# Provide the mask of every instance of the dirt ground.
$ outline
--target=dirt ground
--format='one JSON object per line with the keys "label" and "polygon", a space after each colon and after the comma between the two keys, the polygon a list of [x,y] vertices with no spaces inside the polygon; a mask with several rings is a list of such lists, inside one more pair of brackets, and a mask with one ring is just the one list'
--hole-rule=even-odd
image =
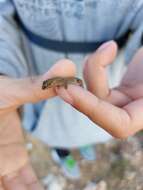
{"label": "dirt ground", "polygon": [[45,145],[39,141],[28,135],[26,135],[27,148],[30,154],[31,159],[34,169],[35,167],[36,172],[44,185],[46,190],[116,190],[143,190],[143,134],[139,134],[135,137],[130,138],[127,140],[123,140],[121,141],[117,140],[113,140],[108,143],[104,144],[100,144],[96,146],[97,156],[97,161],[88,162],[82,159],[77,151],[73,151],[73,153],[80,165],[82,175],[80,180],[74,181],[66,179],[63,175],[59,167],[52,159],[50,153],[50,149]]}

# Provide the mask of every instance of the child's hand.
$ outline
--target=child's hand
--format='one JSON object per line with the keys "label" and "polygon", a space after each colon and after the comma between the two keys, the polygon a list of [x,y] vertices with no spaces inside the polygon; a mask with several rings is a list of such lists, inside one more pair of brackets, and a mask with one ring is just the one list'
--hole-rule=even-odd
{"label": "child's hand", "polygon": [[37,178],[29,162],[27,153],[24,145],[24,141],[22,132],[21,127],[21,122],[19,116],[16,111],[9,113],[0,117],[0,190],[43,190],[43,189],[39,183]]}
{"label": "child's hand", "polygon": [[38,102],[42,100],[45,100],[54,96],[56,96],[56,94],[53,88],[51,88],[47,90],[42,90],[42,84],[44,80],[57,76],[61,76],[63,77],[70,76],[74,76],[76,71],[75,70],[75,66],[71,61],[67,60],[61,60],[56,64],[45,74],[44,75],[32,78],[14,79],[4,76],[0,76],[0,115],[4,114],[16,109],[20,106],[26,103],[33,103]]}
{"label": "child's hand", "polygon": [[106,66],[112,63],[115,58],[117,50],[117,46],[114,42],[110,42],[105,44],[95,53],[91,55],[85,65],[84,74],[87,85],[89,91],[88,91],[76,86],[69,86],[67,91],[64,89],[59,90],[58,92],[60,96],[74,107],[86,115],[94,122],[100,126],[114,136],[120,138],[125,138],[143,129],[143,67],[143,48],[138,52],[129,66],[127,71],[120,85],[115,89],[109,89],[107,80],[106,71]]}

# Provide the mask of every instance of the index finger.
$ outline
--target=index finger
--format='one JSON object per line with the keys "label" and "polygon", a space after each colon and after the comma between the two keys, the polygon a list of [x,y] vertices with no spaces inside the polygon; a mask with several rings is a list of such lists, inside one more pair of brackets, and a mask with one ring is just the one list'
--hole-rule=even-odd
{"label": "index finger", "polygon": [[70,104],[75,108],[87,116],[95,123],[112,135],[117,138],[126,138],[134,134],[138,131],[142,129],[143,117],[143,100],[139,100],[132,102],[124,107],[120,108],[98,98],[88,91],[77,86],[74,86],[70,85],[67,90],[63,89],[58,89],[58,93],[66,102]]}
{"label": "index finger", "polygon": [[36,77],[31,77],[19,79],[13,79],[6,77],[0,77],[0,113],[4,113],[13,110],[22,105],[26,103],[33,103],[48,99],[49,98],[56,96],[56,94],[53,88],[50,88],[46,90],[42,90],[42,87],[43,81],[56,76],[64,76],[62,77],[70,76],[74,76],[76,71],[75,65],[69,60],[64,60],[58,61],[48,72],[43,75]]}

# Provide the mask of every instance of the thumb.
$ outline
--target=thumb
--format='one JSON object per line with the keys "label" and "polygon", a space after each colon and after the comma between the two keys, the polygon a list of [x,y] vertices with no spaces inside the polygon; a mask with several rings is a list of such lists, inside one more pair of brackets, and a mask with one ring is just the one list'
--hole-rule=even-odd
{"label": "thumb", "polygon": [[19,79],[13,79],[6,77],[1,77],[0,80],[0,112],[3,112],[4,110],[11,109],[19,107],[19,106],[29,102],[33,103],[50,98],[57,95],[56,94],[54,90],[55,89],[50,88],[46,90],[42,90],[42,85],[43,81],[56,76],[74,76],[76,72],[76,69],[74,64],[70,61],[65,59],[65,60],[58,61],[48,72],[43,75],[36,77],[27,78]]}
{"label": "thumb", "polygon": [[90,91],[98,97],[99,97],[104,99],[107,95],[108,97],[109,92],[108,79],[107,80],[106,66],[107,66],[113,62],[116,56],[117,52],[117,45],[114,41],[111,41],[104,43],[96,52],[91,55],[90,55],[85,64],[84,71],[84,77],[86,81],[88,90]]}

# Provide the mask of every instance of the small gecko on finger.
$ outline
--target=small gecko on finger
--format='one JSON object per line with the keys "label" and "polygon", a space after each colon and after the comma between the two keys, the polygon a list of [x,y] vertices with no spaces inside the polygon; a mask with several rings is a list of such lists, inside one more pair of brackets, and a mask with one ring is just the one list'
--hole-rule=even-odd
{"label": "small gecko on finger", "polygon": [[50,88],[57,87],[65,87],[63,88],[67,89],[69,84],[77,85],[83,87],[84,87],[83,85],[83,81],[81,79],[74,77],[54,77],[49,79],[44,81],[42,87],[43,90]]}

